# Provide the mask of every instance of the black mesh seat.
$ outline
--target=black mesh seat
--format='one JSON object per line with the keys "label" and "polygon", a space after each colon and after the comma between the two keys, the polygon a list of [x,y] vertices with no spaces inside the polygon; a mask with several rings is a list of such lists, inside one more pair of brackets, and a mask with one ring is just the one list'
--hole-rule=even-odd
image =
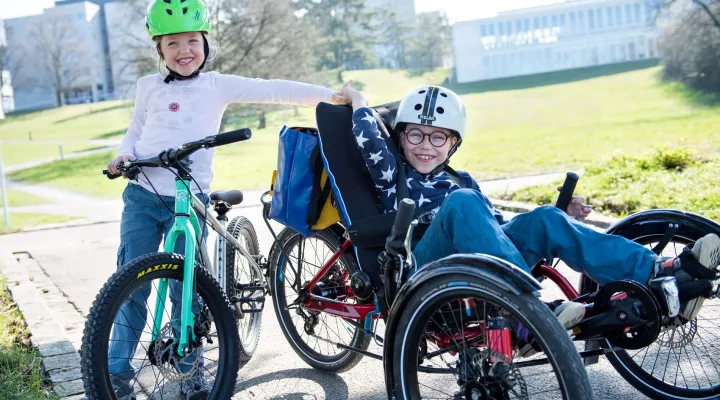
{"label": "black mesh seat", "polygon": [[[375,285],[379,284],[379,265],[377,258],[383,248],[384,242],[390,231],[395,213],[383,214],[378,205],[376,188],[371,178],[357,145],[356,139],[352,131],[352,108],[345,106],[338,106],[322,103],[316,108],[316,116],[323,160],[331,182],[339,211],[344,224],[348,229],[360,267],[369,274]],[[397,106],[397,102],[374,108],[380,121],[387,126],[394,117]]]}

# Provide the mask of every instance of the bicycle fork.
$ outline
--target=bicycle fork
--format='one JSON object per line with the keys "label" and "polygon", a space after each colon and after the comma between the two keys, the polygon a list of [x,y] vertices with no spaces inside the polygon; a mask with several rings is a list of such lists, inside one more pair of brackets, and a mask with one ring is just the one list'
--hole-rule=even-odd
{"label": "bicycle fork", "polygon": [[[195,286],[196,242],[196,234],[200,229],[197,217],[190,205],[192,195],[189,189],[191,180],[176,179],[175,216],[174,223],[165,240],[164,251],[170,253],[174,252],[176,241],[181,234],[185,236],[185,251],[181,306],[180,337],[177,352],[182,358],[190,349],[189,343],[196,340],[194,332],[194,322],[195,316],[192,310],[193,293]],[[162,278],[158,284],[155,316],[162,316],[164,312],[167,293],[169,284],[167,278]],[[152,338],[153,342],[157,339],[162,328],[162,317],[155,319],[153,327]]]}

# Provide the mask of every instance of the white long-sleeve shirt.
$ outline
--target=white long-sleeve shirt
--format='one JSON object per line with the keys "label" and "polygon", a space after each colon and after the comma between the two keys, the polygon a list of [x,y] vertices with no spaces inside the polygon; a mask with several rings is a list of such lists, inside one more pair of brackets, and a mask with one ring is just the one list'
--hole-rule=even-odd
{"label": "white long-sleeve shirt", "polygon": [[[318,86],[290,81],[254,79],[208,71],[193,79],[164,83],[164,76],[157,74],[143,77],[138,80],[136,101],[130,125],[120,146],[119,155],[131,155],[139,159],[154,157],[164,149],[177,148],[184,143],[201,139],[218,133],[222,116],[228,104],[235,102],[284,104],[314,106],[321,102],[332,102],[333,90]],[[202,149],[190,156],[192,174],[200,188],[193,183],[193,192],[203,191],[208,194],[213,176],[212,165],[215,149]],[[142,168],[147,177],[140,173],[137,184],[153,192],[149,180],[160,195],[175,196],[175,175],[170,171],[160,168]]]}

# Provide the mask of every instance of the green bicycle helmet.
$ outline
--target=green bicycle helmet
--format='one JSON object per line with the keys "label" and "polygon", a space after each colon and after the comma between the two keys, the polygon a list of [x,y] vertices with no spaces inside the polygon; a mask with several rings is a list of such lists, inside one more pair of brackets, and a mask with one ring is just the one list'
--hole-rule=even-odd
{"label": "green bicycle helmet", "polygon": [[152,38],[164,35],[186,32],[201,32],[210,33],[211,27],[208,10],[203,0],[153,0],[146,10],[146,26],[148,34]]}

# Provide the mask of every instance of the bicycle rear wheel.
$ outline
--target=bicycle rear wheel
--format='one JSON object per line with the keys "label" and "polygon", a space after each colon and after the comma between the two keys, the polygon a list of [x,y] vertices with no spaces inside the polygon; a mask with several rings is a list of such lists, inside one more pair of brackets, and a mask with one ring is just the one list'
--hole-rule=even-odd
{"label": "bicycle rear wheel", "polygon": [[[148,398],[168,398],[187,391],[187,386],[202,380],[210,398],[228,398],[232,395],[239,367],[237,358],[238,344],[237,325],[230,303],[215,279],[203,268],[196,268],[196,294],[192,309],[196,316],[194,329],[197,340],[192,351],[183,357],[176,354],[179,340],[179,297],[171,288],[182,284],[184,257],[176,254],[154,253],[136,259],[110,277],[98,294],[88,315],[83,336],[81,362],[84,386],[88,399],[110,399],[116,397],[115,390],[124,395],[132,393]],[[169,288],[164,299],[157,295],[161,279],[167,279]],[[161,328],[158,337],[152,341],[153,326],[157,323]],[[163,301],[165,306],[156,316],[155,305],[158,300]],[[177,309],[173,309],[172,303],[178,304]]]}
{"label": "bicycle rear wheel", "polygon": [[[322,230],[307,238],[290,229],[284,229],[278,237],[269,257],[271,290],[276,314],[282,331],[293,349],[305,362],[315,368],[333,372],[344,372],[356,365],[362,358],[361,354],[337,347],[334,343],[338,343],[361,350],[366,350],[371,340],[364,330],[340,317],[305,308],[299,299],[304,285],[315,277],[325,263],[340,247],[339,237],[329,229]],[[345,253],[340,257],[331,270],[319,284],[333,301],[358,302],[353,296],[349,295],[349,275],[358,268],[353,254]]]}
{"label": "bicycle rear wheel", "polygon": [[[230,243],[226,243],[226,292],[228,297],[240,296],[253,297],[264,296],[264,290],[258,289],[262,280],[257,270],[253,269],[248,260],[236,249]],[[258,346],[261,330],[262,312],[246,312],[238,321],[240,339],[239,356],[241,362],[246,362],[250,360]],[[256,233],[252,224],[247,218],[239,216],[232,219],[226,231],[233,236],[250,255],[258,255],[260,251]],[[264,306],[258,302],[249,302],[246,308],[258,309]],[[240,307],[239,303],[234,307]]]}

